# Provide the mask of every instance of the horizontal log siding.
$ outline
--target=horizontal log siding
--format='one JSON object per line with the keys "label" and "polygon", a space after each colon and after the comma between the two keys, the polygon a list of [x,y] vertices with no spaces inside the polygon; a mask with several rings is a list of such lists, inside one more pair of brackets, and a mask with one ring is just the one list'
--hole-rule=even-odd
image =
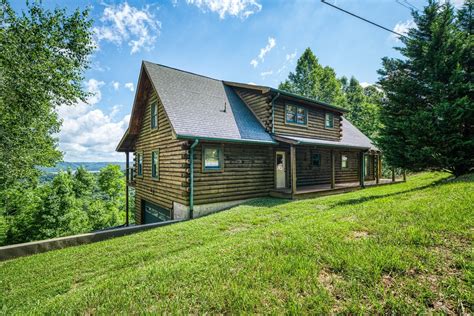
{"label": "horizontal log siding", "polygon": [[[307,126],[291,124],[287,124],[285,118],[285,108],[286,102],[276,101],[275,104],[275,134],[279,134],[312,138],[316,138],[326,140],[338,141],[341,137],[340,122],[340,115],[334,112],[334,128],[328,129],[325,128],[325,111],[308,106],[302,105],[304,107],[308,110],[308,122]],[[294,102],[288,102],[287,104],[300,105]]]}
{"label": "horizontal log siding", "polygon": [[[330,149],[307,146],[297,146],[296,151],[297,166],[296,170],[297,178],[297,186],[306,186],[311,185],[326,184],[330,183],[331,175],[331,162]],[[351,182],[359,181],[359,151],[349,151],[336,149],[334,150],[335,158],[335,177],[336,183]],[[312,166],[312,161],[311,157],[313,153],[319,153],[321,156],[321,162],[320,167]],[[348,158],[348,168],[341,169],[341,155],[346,155]]]}
{"label": "horizontal log siding", "polygon": [[[186,193],[188,177],[186,173],[188,159],[187,152],[182,146],[188,143],[173,139],[171,125],[158,98],[156,93],[153,91],[148,99],[146,108],[140,129],[140,133],[136,142],[136,152],[143,152],[143,177],[136,177],[136,183],[135,187],[136,193],[136,222],[141,224],[141,200],[143,199],[158,205],[167,209],[172,209],[174,201],[184,204],[188,204],[188,194]],[[151,152],[159,148],[159,180],[156,180],[151,177]],[[154,129],[152,130],[150,126],[151,104],[158,101],[158,130]],[[137,170],[137,162],[135,158],[135,170]]]}
{"label": "horizontal log siding", "polygon": [[267,97],[255,92],[251,90],[245,89],[235,88],[235,91],[256,116],[263,126],[270,130],[271,130],[271,106],[267,99]]}
{"label": "horizontal log siding", "polygon": [[[195,205],[244,199],[264,196],[268,195],[269,191],[274,188],[274,176],[273,147],[269,146],[255,145],[231,144],[224,144],[224,172],[202,172],[202,143],[195,148],[194,163],[195,163],[194,182],[194,201]],[[213,144],[205,143],[205,146],[212,145],[221,146],[221,144]]]}

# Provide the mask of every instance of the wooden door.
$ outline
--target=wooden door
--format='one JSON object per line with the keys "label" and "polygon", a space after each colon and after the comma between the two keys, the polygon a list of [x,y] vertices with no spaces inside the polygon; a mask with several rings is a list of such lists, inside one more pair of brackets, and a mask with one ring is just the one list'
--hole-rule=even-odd
{"label": "wooden door", "polygon": [[276,188],[285,188],[287,187],[286,182],[286,168],[287,164],[286,159],[286,152],[282,151],[278,151],[276,152],[275,161],[276,184]]}

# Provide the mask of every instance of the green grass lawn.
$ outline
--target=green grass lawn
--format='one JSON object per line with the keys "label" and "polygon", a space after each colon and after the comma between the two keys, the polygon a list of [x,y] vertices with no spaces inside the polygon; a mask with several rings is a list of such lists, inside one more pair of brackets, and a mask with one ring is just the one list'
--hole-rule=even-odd
{"label": "green grass lawn", "polygon": [[0,263],[0,301],[3,314],[42,313],[106,314],[122,312],[221,313],[255,312],[264,313],[472,313],[474,309],[474,175],[452,181],[446,173],[422,173],[409,178],[407,183],[376,187],[345,194],[292,202],[274,199],[262,199],[210,216],[116,239],[17,259]]}

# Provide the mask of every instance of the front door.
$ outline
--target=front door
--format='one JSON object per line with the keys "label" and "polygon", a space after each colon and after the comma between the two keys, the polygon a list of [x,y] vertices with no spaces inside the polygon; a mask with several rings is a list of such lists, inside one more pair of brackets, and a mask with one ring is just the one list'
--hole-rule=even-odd
{"label": "front door", "polygon": [[277,151],[276,154],[276,160],[275,164],[276,168],[275,172],[276,174],[276,188],[286,188],[286,153],[283,151]]}

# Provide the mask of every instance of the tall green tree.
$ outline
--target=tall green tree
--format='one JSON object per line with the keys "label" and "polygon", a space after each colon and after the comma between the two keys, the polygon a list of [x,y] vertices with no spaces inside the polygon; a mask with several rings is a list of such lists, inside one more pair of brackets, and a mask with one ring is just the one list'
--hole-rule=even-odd
{"label": "tall green tree", "polygon": [[61,123],[55,110],[60,105],[69,105],[81,100],[85,101],[87,93],[82,90],[83,73],[88,66],[88,57],[93,50],[91,26],[92,22],[88,17],[88,11],[77,10],[68,15],[65,9],[45,10],[39,1],[28,2],[25,12],[18,14],[14,11],[7,0],[0,0],[0,178],[0,192],[11,186],[14,182],[36,179],[38,172],[36,166],[51,166],[61,158],[62,154],[57,148],[57,140],[53,135],[59,131]]}
{"label": "tall green tree", "polygon": [[356,126],[366,135],[373,140],[377,136],[381,126],[380,119],[380,107],[383,93],[374,86],[370,86],[363,88],[355,77],[351,77],[349,81],[344,76],[341,80],[346,98],[348,113],[344,116]]}
{"label": "tall green tree", "polygon": [[343,106],[345,105],[345,99],[341,83],[337,78],[334,70],[330,67],[320,65],[316,57],[309,47],[307,48],[297,61],[295,72],[290,72],[288,79],[279,84],[279,89],[311,98],[336,105]]}
{"label": "tall green tree", "polygon": [[390,165],[411,170],[432,169],[447,169],[457,176],[469,171],[474,166],[474,137],[472,133],[474,122],[473,81],[473,62],[474,40],[472,30],[474,1],[467,0],[457,14],[449,2],[443,3],[431,0],[421,13],[413,12],[416,28],[412,28],[406,37],[401,38],[403,46],[396,49],[403,55],[404,59],[392,58],[383,58],[383,68],[379,71],[381,85],[386,93],[387,101],[382,108],[381,115],[383,126],[378,141]]}

